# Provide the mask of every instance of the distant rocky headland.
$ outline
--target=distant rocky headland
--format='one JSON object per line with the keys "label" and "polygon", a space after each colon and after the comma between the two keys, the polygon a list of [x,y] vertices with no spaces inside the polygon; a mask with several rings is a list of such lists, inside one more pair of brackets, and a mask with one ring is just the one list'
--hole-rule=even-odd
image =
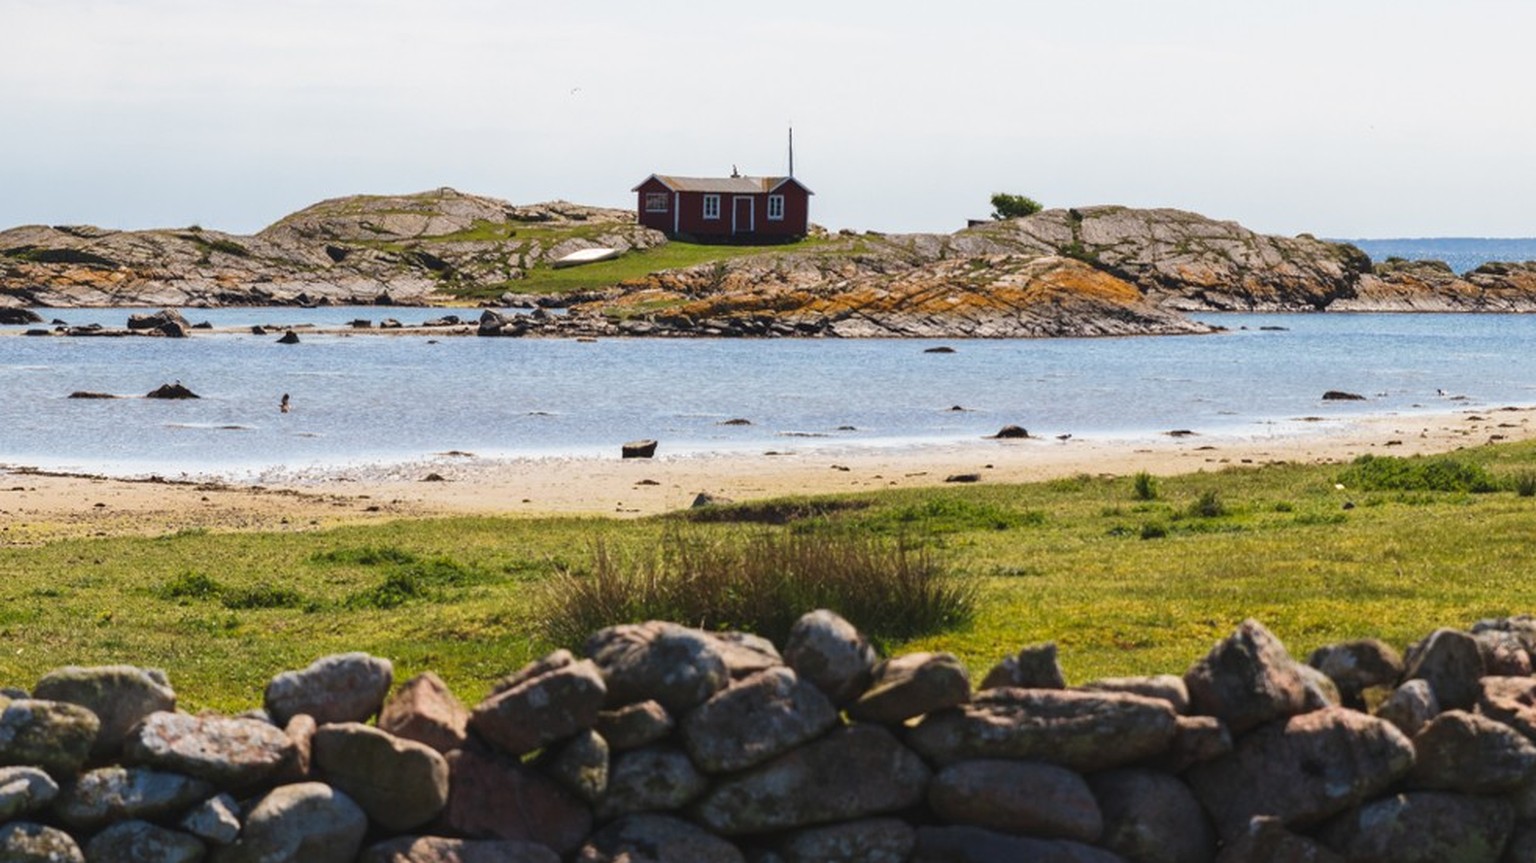
{"label": "distant rocky headland", "polygon": [[[523,205],[441,189],[415,195],[346,197],[314,204],[248,237],[201,228],[123,231],[81,226],[24,226],[0,232],[0,307],[323,305],[473,305],[565,308],[565,314],[507,316],[487,312],[473,330],[483,335],[674,335],[1014,337],[1199,333],[1210,329],[1185,315],[1201,311],[1392,311],[1511,312],[1536,310],[1536,263],[1489,263],[1460,275],[1439,261],[1372,260],[1355,246],[1313,238],[1272,236],[1184,211],[1106,206],[1047,210],[1028,217],[982,224],[949,234],[814,233],[807,241],[775,248],[686,247],[636,223],[633,212],[556,202]],[[574,251],[595,246],[623,251],[619,260],[586,265],[579,279],[554,277],[553,262]]]}

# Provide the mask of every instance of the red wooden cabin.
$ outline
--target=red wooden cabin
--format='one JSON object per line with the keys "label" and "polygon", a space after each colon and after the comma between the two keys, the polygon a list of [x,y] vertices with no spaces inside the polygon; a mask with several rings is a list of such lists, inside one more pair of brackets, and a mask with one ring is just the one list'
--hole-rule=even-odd
{"label": "red wooden cabin", "polygon": [[801,238],[807,234],[809,196],[813,193],[792,176],[702,178],[653,175],[635,187],[639,223],[675,237],[704,241],[750,242],[778,242]]}

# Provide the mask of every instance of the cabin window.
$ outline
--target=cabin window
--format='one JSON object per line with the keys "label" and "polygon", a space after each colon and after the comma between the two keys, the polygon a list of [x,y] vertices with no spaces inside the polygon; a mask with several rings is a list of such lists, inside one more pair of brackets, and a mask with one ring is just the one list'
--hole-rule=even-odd
{"label": "cabin window", "polygon": [[663,213],[668,211],[668,194],[665,192],[652,192],[646,193],[645,200],[645,208],[646,212],[656,213],[658,212]]}
{"label": "cabin window", "polygon": [[720,196],[717,194],[703,195],[703,219],[720,219]]}
{"label": "cabin window", "polygon": [[767,210],[767,218],[770,220],[782,220],[784,217],[784,195],[771,195],[768,197]]}

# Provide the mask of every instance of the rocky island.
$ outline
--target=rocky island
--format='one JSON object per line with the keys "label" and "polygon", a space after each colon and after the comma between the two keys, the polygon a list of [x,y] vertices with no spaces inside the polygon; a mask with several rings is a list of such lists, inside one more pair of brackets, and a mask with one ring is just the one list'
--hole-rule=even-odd
{"label": "rocky island", "polygon": [[[1312,238],[1271,236],[1185,211],[1107,206],[1046,210],[1031,216],[976,225],[950,234],[816,233],[801,243],[765,248],[686,245],[635,223],[633,212],[557,202],[525,205],[443,189],[413,195],[348,197],[319,202],[247,237],[201,228],[119,231],[83,226],[24,226],[0,232],[0,311],[30,306],[443,305],[559,307],[568,313],[507,316],[490,310],[464,328],[482,335],[606,335],[1016,337],[1199,333],[1210,329],[1184,316],[1197,311],[1527,311],[1536,309],[1536,264],[1487,264],[1461,276],[1439,262],[1373,261],[1355,246]],[[598,247],[620,250],[620,259],[586,265],[575,278],[560,276],[551,264],[572,251]]]}

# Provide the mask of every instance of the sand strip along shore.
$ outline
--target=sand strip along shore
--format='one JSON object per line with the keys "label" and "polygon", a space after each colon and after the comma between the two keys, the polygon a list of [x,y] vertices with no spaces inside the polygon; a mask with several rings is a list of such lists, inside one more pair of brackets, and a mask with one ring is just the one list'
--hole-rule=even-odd
{"label": "sand strip along shore", "polygon": [[405,517],[463,514],[523,516],[564,515],[635,517],[688,507],[700,491],[739,501],[781,496],[941,485],[954,474],[979,474],[982,483],[1021,483],[1088,473],[1122,475],[1143,471],[1164,475],[1277,462],[1343,462],[1365,453],[1400,455],[1435,453],[1536,436],[1536,407],[1502,407],[1443,413],[1321,419],[1303,424],[1300,431],[1272,436],[1201,434],[1123,439],[1097,438],[985,440],[885,448],[826,447],[789,443],[766,453],[668,456],[664,444],[657,458],[622,460],[616,456],[493,459],[450,454],[411,464],[274,473],[260,485],[209,480],[122,479],[37,472],[20,465],[0,465],[0,544],[29,544],[67,536],[163,534],[187,529],[300,530]]}

